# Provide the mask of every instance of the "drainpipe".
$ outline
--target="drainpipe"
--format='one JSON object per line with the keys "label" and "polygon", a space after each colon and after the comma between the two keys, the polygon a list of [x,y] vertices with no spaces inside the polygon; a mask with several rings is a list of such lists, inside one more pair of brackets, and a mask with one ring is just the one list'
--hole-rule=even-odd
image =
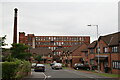
{"label": "drainpipe", "polygon": [[[112,75],[112,66],[111,55],[112,51],[110,47],[109,49],[110,55],[110,70],[111,68],[110,72]],[[109,46],[113,38],[112,36],[108,45]]]}

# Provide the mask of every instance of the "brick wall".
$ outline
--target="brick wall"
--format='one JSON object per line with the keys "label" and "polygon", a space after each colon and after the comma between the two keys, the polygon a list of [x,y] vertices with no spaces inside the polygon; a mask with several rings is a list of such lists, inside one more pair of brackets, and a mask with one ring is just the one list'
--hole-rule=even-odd
{"label": "brick wall", "polygon": [[80,57],[81,58],[85,57],[80,54],[82,54],[82,50],[86,48],[88,46],[85,44],[83,44],[75,50],[72,54],[72,56],[74,56],[72,59],[72,66],[76,63],[83,63],[80,61]]}

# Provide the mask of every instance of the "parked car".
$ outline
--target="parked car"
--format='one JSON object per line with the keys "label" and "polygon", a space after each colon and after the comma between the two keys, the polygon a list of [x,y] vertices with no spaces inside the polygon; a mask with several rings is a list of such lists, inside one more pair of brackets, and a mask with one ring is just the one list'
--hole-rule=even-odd
{"label": "parked car", "polygon": [[49,65],[51,66],[53,65],[58,62],[54,61],[52,61],[54,62]]}
{"label": "parked car", "polygon": [[54,69],[62,69],[62,64],[60,63],[56,63],[52,65],[51,68]]}
{"label": "parked car", "polygon": [[77,70],[79,69],[90,70],[90,69],[89,65],[85,64],[87,65],[81,63],[77,63],[73,65],[75,66],[73,68]]}
{"label": "parked car", "polygon": [[54,65],[56,63],[51,63],[50,66]]}
{"label": "parked car", "polygon": [[34,70],[35,72],[40,71],[45,72],[45,65],[41,64],[36,64]]}
{"label": "parked car", "polygon": [[37,63],[32,63],[31,66],[31,68],[34,68],[36,64]]}

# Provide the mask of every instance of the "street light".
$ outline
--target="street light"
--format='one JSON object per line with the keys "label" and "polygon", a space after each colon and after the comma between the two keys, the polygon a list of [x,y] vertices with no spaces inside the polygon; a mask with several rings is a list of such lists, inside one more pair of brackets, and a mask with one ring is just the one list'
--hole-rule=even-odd
{"label": "street light", "polygon": [[[99,51],[100,50],[98,49],[98,72],[100,72],[100,68],[99,63],[100,63],[99,56]],[[97,30],[97,38],[98,39],[99,35],[98,34],[98,25],[86,25],[89,26],[96,26]],[[98,46],[98,48],[99,48],[99,45],[98,40],[97,40]]]}

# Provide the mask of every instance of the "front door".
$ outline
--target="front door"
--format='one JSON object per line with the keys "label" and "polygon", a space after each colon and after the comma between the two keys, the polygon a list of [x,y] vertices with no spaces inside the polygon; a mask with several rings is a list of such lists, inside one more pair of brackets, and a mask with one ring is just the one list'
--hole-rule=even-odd
{"label": "front door", "polygon": [[108,73],[108,62],[104,62],[104,72],[107,73]]}

